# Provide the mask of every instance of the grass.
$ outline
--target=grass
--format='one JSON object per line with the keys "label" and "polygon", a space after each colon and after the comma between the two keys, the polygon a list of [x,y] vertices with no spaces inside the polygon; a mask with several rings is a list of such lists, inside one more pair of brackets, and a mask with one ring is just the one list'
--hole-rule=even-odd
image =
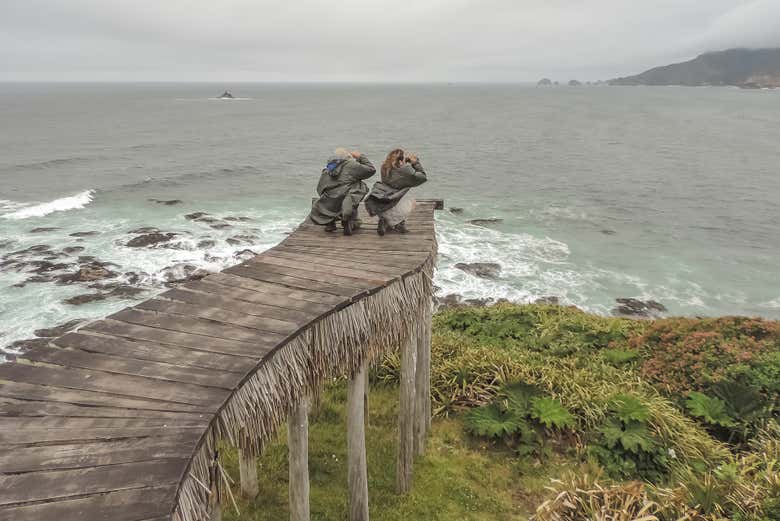
{"label": "grass", "polygon": [[[431,520],[509,521],[527,519],[544,496],[544,487],[570,463],[563,459],[546,462],[543,468],[532,461],[518,461],[511,451],[496,448],[466,435],[460,416],[434,419],[425,457],[416,460],[413,491],[404,497],[395,494],[395,465],[397,437],[398,390],[395,386],[376,384],[370,390],[370,423],[367,429],[367,449],[371,519],[380,521]],[[345,413],[346,391],[344,382],[335,382],[326,389],[319,405],[310,416],[309,455],[312,519],[320,521],[341,521],[347,516],[346,423]],[[254,500],[238,499],[238,487],[233,488],[241,513],[240,519],[228,503],[223,510],[224,520],[275,520],[288,519],[288,469],[285,436],[283,432],[266,450],[259,460],[258,469],[260,492]],[[227,472],[232,476],[238,476],[236,452],[227,448],[224,455]]]}

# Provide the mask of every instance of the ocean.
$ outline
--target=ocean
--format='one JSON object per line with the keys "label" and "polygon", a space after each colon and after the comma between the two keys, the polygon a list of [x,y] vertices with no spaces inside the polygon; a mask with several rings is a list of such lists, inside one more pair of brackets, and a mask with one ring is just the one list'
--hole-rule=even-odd
{"label": "ocean", "polygon": [[[735,314],[780,318],[780,145],[780,91],[748,91],[728,88],[536,87],[522,85],[222,84],[36,84],[0,83],[0,347],[31,336],[35,330],[78,318],[98,318],[165,290],[164,282],[198,268],[217,270],[237,262],[243,250],[261,251],[277,243],[306,216],[321,168],[334,147],[362,150],[377,166],[389,150],[399,146],[419,154],[430,177],[417,196],[443,198],[448,208],[436,216],[441,255],[435,281],[441,295],[457,293],[466,298],[503,298],[524,303],[549,295],[592,312],[610,314],[616,298],[630,297],[661,302],[671,315],[709,316]],[[140,289],[133,295],[88,287],[96,282],[57,284],[54,275],[72,270],[79,258],[103,262],[120,280]],[[143,226],[178,234],[163,247],[130,248],[126,244]],[[502,270],[496,279],[480,279],[453,266],[460,262],[497,262]],[[64,302],[76,295],[102,293],[104,298],[78,306]],[[238,99],[215,99],[227,86]],[[485,227],[469,223],[471,219],[498,219]],[[212,219],[186,219],[193,212],[206,212]]]}

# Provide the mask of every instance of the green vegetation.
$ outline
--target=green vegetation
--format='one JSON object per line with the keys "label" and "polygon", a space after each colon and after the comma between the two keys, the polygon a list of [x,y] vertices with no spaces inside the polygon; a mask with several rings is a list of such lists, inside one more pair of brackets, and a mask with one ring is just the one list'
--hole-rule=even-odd
{"label": "green vegetation", "polygon": [[[780,518],[780,428],[775,421],[780,410],[780,323],[748,318],[634,320],[600,317],[567,307],[499,305],[487,308],[462,308],[440,312],[434,319],[432,380],[435,420],[428,454],[415,465],[415,491],[403,499],[394,495],[398,355],[388,355],[372,373],[371,424],[368,431],[369,487],[373,519],[526,519],[535,511],[538,520],[622,519],[716,521],[766,521]],[[344,386],[337,382],[328,389],[312,418],[311,437],[312,510],[314,519],[344,519],[346,508]],[[283,519],[286,515],[286,450],[282,439],[270,446],[260,461],[262,490],[258,499],[240,506],[251,514],[248,519]],[[234,461],[228,467],[236,475]]]}

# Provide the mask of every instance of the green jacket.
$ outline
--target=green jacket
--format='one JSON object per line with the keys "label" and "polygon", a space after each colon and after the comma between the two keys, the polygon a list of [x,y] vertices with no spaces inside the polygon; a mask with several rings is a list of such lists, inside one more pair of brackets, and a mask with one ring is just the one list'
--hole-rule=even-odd
{"label": "green jacket", "polygon": [[330,159],[327,167],[323,169],[317,188],[319,198],[313,205],[309,216],[314,223],[324,225],[350,215],[369,191],[367,186],[363,180],[369,178],[375,174],[376,170],[372,163],[362,154],[357,160],[353,159],[342,160],[334,158]]}
{"label": "green jacket", "polygon": [[418,161],[412,164],[407,163],[399,168],[393,169],[389,172],[386,179],[375,183],[366,199],[365,206],[370,215],[375,215],[383,213],[393,208],[404,195],[413,187],[419,186],[427,181],[427,176],[420,162]]}

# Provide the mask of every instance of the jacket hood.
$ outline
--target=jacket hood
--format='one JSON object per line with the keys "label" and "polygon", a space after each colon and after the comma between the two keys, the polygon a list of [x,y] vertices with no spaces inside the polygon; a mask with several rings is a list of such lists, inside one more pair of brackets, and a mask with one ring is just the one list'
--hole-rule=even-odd
{"label": "jacket hood", "polygon": [[323,173],[327,172],[330,176],[335,177],[339,175],[341,171],[341,166],[349,160],[335,156],[331,156],[328,160],[326,165],[324,169],[323,168]]}

